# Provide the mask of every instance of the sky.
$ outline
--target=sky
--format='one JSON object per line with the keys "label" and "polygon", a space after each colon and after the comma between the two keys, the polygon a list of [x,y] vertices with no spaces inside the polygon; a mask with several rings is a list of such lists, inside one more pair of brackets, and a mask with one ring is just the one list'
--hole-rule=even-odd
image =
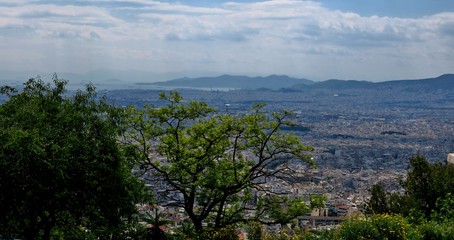
{"label": "sky", "polygon": [[182,76],[229,74],[242,74],[252,76],[279,74],[315,80],[338,79],[348,79],[376,81],[433,77],[446,73],[454,73],[454,0],[279,0],[259,1],[187,0],[173,1],[129,0],[1,0],[0,8],[0,70],[5,71],[37,70],[47,72],[63,72],[84,73],[101,69],[107,70],[142,71],[153,73],[177,73]]}

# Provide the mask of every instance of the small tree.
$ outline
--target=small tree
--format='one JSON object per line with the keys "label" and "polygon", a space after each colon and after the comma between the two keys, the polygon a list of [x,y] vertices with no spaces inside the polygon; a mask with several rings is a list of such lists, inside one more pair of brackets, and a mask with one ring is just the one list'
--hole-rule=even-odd
{"label": "small tree", "polygon": [[407,213],[408,209],[404,209],[407,207],[405,203],[409,200],[406,197],[401,195],[398,193],[391,193],[385,191],[382,185],[378,184],[374,184],[369,191],[372,197],[366,202],[365,213],[368,214],[372,214],[395,213]]}
{"label": "small tree", "polygon": [[79,91],[72,97],[65,97],[65,83],[55,76],[53,85],[44,83],[41,79],[31,79],[24,84],[24,88],[19,94],[11,88],[3,87],[2,92],[8,95],[9,99],[0,106],[0,238],[50,239],[52,235],[74,236],[82,233],[104,238],[113,237],[132,219],[132,215],[136,212],[135,203],[140,200],[144,189],[142,182],[131,174],[131,166],[126,153],[127,149],[120,146],[117,140],[121,112],[107,103],[105,99],[98,100],[93,86],[88,85],[86,91]]}
{"label": "small tree", "polygon": [[[219,115],[204,102],[192,101],[185,103],[178,93],[172,92],[168,95],[161,94],[161,99],[167,101],[167,105],[160,108],[147,106],[142,110],[130,109],[131,117],[130,133],[124,138],[136,144],[142,155],[141,167],[148,172],[149,179],[158,183],[165,183],[168,203],[183,208],[199,233],[203,232],[203,223],[210,223],[215,230],[235,223],[256,220],[264,222],[276,222],[269,218],[274,212],[266,210],[268,206],[279,206],[290,211],[284,221],[302,213],[292,208],[300,205],[293,199],[287,199],[294,207],[284,208],[284,199],[267,197],[275,194],[267,186],[268,179],[292,176],[287,164],[289,159],[298,159],[306,163],[313,164],[308,154],[314,148],[302,145],[297,137],[280,132],[280,128],[291,123],[286,120],[291,116],[289,112],[265,114],[263,110],[264,105],[255,105],[249,113],[243,116]],[[257,211],[255,216],[251,216],[251,211],[256,210],[251,203],[263,197],[270,201]]]}

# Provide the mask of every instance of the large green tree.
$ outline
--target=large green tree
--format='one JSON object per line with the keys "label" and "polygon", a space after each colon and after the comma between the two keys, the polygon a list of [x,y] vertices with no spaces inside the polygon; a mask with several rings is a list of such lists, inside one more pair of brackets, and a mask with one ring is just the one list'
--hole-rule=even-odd
{"label": "large green tree", "polygon": [[72,97],[65,93],[66,81],[60,80],[54,75],[53,84],[45,83],[38,78],[29,80],[19,94],[11,87],[2,87],[2,93],[7,95],[8,99],[0,105],[0,237],[18,237],[28,239],[49,239],[53,236],[62,236],[66,238],[89,235],[104,238],[113,238],[121,232],[121,227],[128,224],[136,210],[135,204],[144,197],[142,182],[131,174],[132,164],[128,158],[128,149],[119,145],[118,138],[119,123],[121,122],[121,111],[108,104],[104,98],[97,98],[94,86],[88,85],[85,91],[77,91]]}
{"label": "large green tree", "polygon": [[275,178],[289,179],[293,172],[288,166],[288,161],[294,159],[301,160],[305,163],[313,164],[309,155],[313,148],[302,144],[298,137],[280,131],[280,127],[291,124],[288,120],[291,114],[287,112],[266,114],[262,105],[256,105],[248,113],[241,116],[223,115],[217,113],[204,102],[194,101],[186,101],[177,93],[171,91],[170,95],[162,94],[161,98],[168,103],[160,108],[145,106],[142,110],[130,109],[131,121],[129,134],[123,139],[135,144],[142,153],[141,167],[147,172],[145,176],[165,190],[166,203],[183,208],[199,234],[204,231],[204,222],[216,229],[240,222],[254,220],[266,223],[286,222],[307,210],[307,206],[301,203],[301,199],[281,198],[269,188],[269,180]]}

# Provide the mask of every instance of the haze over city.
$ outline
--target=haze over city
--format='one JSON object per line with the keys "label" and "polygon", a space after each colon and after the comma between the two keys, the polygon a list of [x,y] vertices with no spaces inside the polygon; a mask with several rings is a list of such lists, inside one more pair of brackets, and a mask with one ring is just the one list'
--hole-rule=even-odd
{"label": "haze over city", "polygon": [[7,0],[0,2],[0,51],[3,56],[0,60],[0,70],[5,71],[68,72],[81,74],[97,70],[138,71],[161,74],[149,81],[161,81],[167,78],[189,76],[212,76],[220,74],[242,74],[252,76],[263,76],[273,74],[283,74],[295,77],[322,80],[334,78],[379,81],[395,79],[409,79],[431,77],[453,72],[454,60],[454,2],[450,0],[425,0],[337,1],[333,0],[303,1],[276,0],[272,1],[159,1],[137,0],[113,1],[61,1]]}

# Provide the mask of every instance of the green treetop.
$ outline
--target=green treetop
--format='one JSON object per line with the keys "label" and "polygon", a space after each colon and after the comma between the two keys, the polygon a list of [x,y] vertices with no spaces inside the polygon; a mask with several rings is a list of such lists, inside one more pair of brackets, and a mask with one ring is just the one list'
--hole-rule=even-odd
{"label": "green treetop", "polygon": [[124,148],[118,144],[117,137],[120,111],[106,103],[105,99],[97,100],[94,87],[89,85],[85,91],[78,91],[72,98],[65,95],[65,82],[54,77],[54,84],[47,84],[39,79],[29,79],[20,93],[16,93],[13,88],[3,87],[2,92],[10,98],[0,106],[0,238],[49,239],[53,236],[61,236],[70,239],[82,234],[105,238],[118,235],[121,227],[128,223],[136,211],[135,205],[143,195],[143,184],[131,174],[131,167]]}
{"label": "green treetop", "polygon": [[[286,120],[291,116],[289,112],[265,114],[263,110],[264,105],[256,105],[244,116],[219,115],[204,102],[194,101],[185,102],[178,93],[172,92],[168,95],[162,94],[161,98],[167,102],[166,106],[159,108],[147,106],[142,110],[130,109],[131,119],[129,134],[123,139],[136,145],[142,154],[141,166],[150,174],[153,181],[165,183],[169,202],[174,205],[183,208],[193,224],[197,232],[203,232],[203,224],[205,223],[216,229],[236,223],[254,220],[265,223],[284,222],[304,213],[308,208],[294,199],[271,197],[276,195],[266,185],[268,179],[275,177],[287,177],[293,173],[288,167],[287,160],[298,159],[313,165],[309,152],[314,149],[309,146],[304,146],[297,137],[280,131],[281,127],[291,123]],[[287,212],[286,218],[276,213],[276,207]],[[251,208],[250,201],[256,201],[256,208]],[[256,213],[250,217],[251,209]],[[291,206],[283,206],[289,202]]]}

